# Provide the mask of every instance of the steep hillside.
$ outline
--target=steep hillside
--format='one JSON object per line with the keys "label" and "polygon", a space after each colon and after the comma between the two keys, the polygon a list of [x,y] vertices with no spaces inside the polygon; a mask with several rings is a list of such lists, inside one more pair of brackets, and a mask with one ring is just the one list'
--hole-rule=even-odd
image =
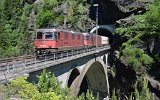
{"label": "steep hillside", "polygon": [[[160,92],[159,90],[160,89],[155,87],[160,85],[157,83],[160,79],[159,78],[160,72],[159,74],[160,56],[160,42],[159,44],[160,38],[160,13],[159,15],[160,9],[160,2],[157,0],[156,3],[150,4],[148,6],[146,5],[147,8],[145,12],[141,13],[132,14],[132,16],[122,19],[118,20],[116,26],[117,26],[116,31],[113,47],[115,51],[113,52],[114,58],[113,69],[117,70],[115,72],[116,74],[114,79],[119,82],[118,83],[118,87],[115,88],[119,88],[121,92],[119,92],[123,94],[131,93],[135,91],[135,87],[136,81],[142,82],[144,80],[139,80],[146,75],[147,75],[150,85],[149,85],[152,92],[154,92],[158,97]],[[139,87],[141,91],[142,87],[141,88]],[[128,91],[127,93],[125,92]]]}
{"label": "steep hillside", "polygon": [[0,12],[1,10],[0,17],[0,46],[0,58],[5,58],[13,56],[24,55],[32,54],[34,52],[33,48],[34,30],[38,28],[56,27],[61,28],[65,28],[78,31],[88,31],[89,28],[86,26],[91,26],[91,22],[92,24],[93,22],[88,16],[88,10],[89,6],[85,0],[76,0],[78,1],[70,0],[61,0],[63,1],[55,0],[36,0],[38,1],[32,0],[3,0],[0,4]]}

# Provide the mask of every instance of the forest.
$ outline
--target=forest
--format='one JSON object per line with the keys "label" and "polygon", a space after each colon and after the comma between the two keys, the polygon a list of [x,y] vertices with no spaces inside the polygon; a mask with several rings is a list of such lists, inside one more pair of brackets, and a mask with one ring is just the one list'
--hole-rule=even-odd
{"label": "forest", "polygon": [[[119,93],[118,91],[119,87],[113,86],[111,92],[110,96],[112,100],[116,100],[122,98],[128,100],[154,100],[153,91],[150,91],[147,78],[152,77],[157,80],[160,80],[160,67],[159,69],[160,61],[160,0],[155,0],[155,1],[146,5],[147,9],[144,13],[140,14],[136,14],[125,19],[120,20],[120,22],[116,23],[116,27],[114,36],[113,55],[113,64],[111,64],[111,69],[110,73],[112,78],[116,81],[122,81],[121,78],[124,77],[129,80],[126,86],[132,87],[132,90],[125,90],[124,94],[121,93],[121,89]],[[86,22],[90,25],[96,23],[88,17],[89,9],[88,11],[90,5],[84,0],[38,0],[34,2],[31,0],[3,0],[0,3],[0,59],[5,58],[13,57],[23,55],[30,55],[34,53],[34,47],[33,43],[35,30],[39,28],[50,27],[65,27],[74,30],[83,32],[87,31]],[[26,81],[26,78],[20,76],[20,80],[16,80],[12,81],[10,85],[4,88],[18,87],[25,89],[18,92],[16,92],[20,90],[11,91],[17,93],[22,97],[33,100],[37,99],[38,100],[42,100],[62,99],[66,99],[72,98],[67,96],[69,92],[64,92],[69,90],[62,89],[54,83],[56,79],[50,75],[46,73],[42,73],[41,77],[39,77],[39,82],[36,86],[33,84]],[[132,78],[126,75],[122,75],[120,69],[128,70],[133,72]],[[42,82],[45,78],[45,74],[54,79],[48,80],[52,82],[46,84]],[[56,88],[51,87],[47,88],[48,84],[55,84]],[[92,93],[88,93],[87,98],[93,98]],[[80,100],[86,98],[86,95],[76,99]],[[34,96],[27,91],[31,91],[35,93]],[[31,90],[31,87],[35,89]],[[66,98],[63,98],[65,94]],[[42,87],[46,85],[46,87]]]}
{"label": "forest", "polygon": [[3,0],[0,4],[0,12],[1,10],[0,17],[0,46],[0,58],[6,58],[14,56],[25,55],[29,55],[34,53],[34,44],[33,46],[34,34],[35,30],[39,28],[44,28],[56,27],[60,28],[64,27],[64,20],[66,20],[66,24],[65,26],[70,29],[78,31],[85,31],[86,29],[85,25],[83,25],[87,22],[89,23],[94,22],[89,18],[87,17],[88,9],[89,5],[87,4],[85,0],[71,1],[73,0],[60,0],[62,1],[56,0],[38,0],[35,2],[30,1],[32,0]]}

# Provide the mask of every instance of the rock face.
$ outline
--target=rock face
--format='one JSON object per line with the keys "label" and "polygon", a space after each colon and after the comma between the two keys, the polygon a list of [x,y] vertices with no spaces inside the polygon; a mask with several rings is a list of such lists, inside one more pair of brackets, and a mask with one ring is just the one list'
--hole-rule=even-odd
{"label": "rock face", "polygon": [[[153,2],[153,0],[112,0],[98,0],[100,1],[99,14],[99,24],[113,24],[117,21],[120,20],[122,22],[122,21],[127,21],[129,16],[138,14],[142,14],[148,10],[147,6],[145,6],[149,3]],[[154,60],[155,62],[153,66],[152,64],[152,69],[150,73],[151,75],[155,77],[155,79],[154,80],[149,78],[150,88],[151,91],[156,94],[157,98],[156,100],[160,100],[160,88],[159,81],[156,80],[160,80],[160,71],[159,66],[160,64],[157,58],[157,57],[160,58],[160,36],[156,36],[154,37],[147,37],[140,39],[142,40],[137,40],[136,45],[137,47],[142,49],[146,51]],[[120,89],[124,92],[123,90],[130,92],[133,89],[127,87],[132,87],[133,82],[134,84],[134,78],[136,81],[136,77],[134,77],[136,74],[136,72],[131,74],[131,73],[127,67],[128,66],[123,65],[123,62],[119,62],[114,65],[117,66],[117,75],[115,78],[115,79],[117,82]],[[128,39],[123,36],[124,35],[115,34],[114,37],[114,44],[113,49],[116,50],[120,48],[122,44],[123,43],[128,40]],[[118,69],[119,65],[122,68]],[[115,83],[113,87],[116,87]],[[119,19],[123,19],[125,20],[121,20]],[[112,89],[112,85],[111,83],[111,87]],[[123,66],[123,71],[122,69]],[[130,84],[131,82],[132,84]],[[125,76],[126,75],[128,76]]]}
{"label": "rock face", "polygon": [[[136,0],[88,0],[90,4],[94,4],[98,2],[99,6],[99,24],[114,24],[117,20],[125,18],[133,14],[142,13],[146,11],[146,6],[145,8],[146,3],[149,3],[147,2],[142,2],[143,0],[140,1]],[[94,19],[95,21],[95,15],[96,9],[95,7],[91,7],[90,15],[91,19]]]}

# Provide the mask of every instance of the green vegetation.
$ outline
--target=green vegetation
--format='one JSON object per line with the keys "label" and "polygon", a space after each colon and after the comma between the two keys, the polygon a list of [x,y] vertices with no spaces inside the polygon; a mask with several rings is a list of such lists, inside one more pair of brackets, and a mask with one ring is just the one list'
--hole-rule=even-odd
{"label": "green vegetation", "polygon": [[64,25],[64,20],[66,23],[66,27],[74,30],[81,31],[87,31],[87,29],[85,26],[86,23],[91,23],[91,21],[88,17],[88,10],[89,6],[85,0],[76,0],[78,1],[72,0],[60,0],[62,1],[56,0],[43,0],[37,1],[34,3],[28,3],[27,0],[2,0],[2,2],[0,2],[0,12],[1,10],[0,17],[0,58],[5,58],[13,56],[24,55],[30,54],[33,53],[33,45],[34,33],[35,29],[45,27],[45,28],[50,27],[57,27],[62,28]]}
{"label": "green vegetation", "polygon": [[140,49],[130,45],[127,46],[122,50],[123,56],[121,57],[125,64],[127,64],[132,67],[132,69],[136,71],[137,72],[145,73],[143,72],[146,70],[142,69],[142,66],[146,66],[151,64],[153,61],[153,59],[149,56],[146,54],[145,54],[143,49]]}
{"label": "green vegetation", "polygon": [[[155,0],[154,3],[148,5],[148,11],[141,15],[135,15],[131,17],[126,19],[122,19],[120,24],[116,30],[116,35],[120,36],[123,42],[122,43],[116,51],[115,59],[115,63],[116,61],[120,63],[126,67],[126,69],[130,69],[136,73],[131,77],[136,76],[135,82],[133,79],[132,81],[134,84],[134,92],[128,92],[130,91],[126,92],[131,94],[129,97],[127,93],[125,97],[130,99],[128,100],[154,100],[153,95],[149,90],[148,86],[148,82],[146,78],[146,74],[149,76],[154,75],[154,73],[159,73],[156,71],[159,71],[159,66],[158,66],[160,62],[159,50],[160,50],[158,45],[155,46],[156,42],[160,39],[160,2],[159,0]],[[116,99],[120,98],[119,95],[116,90],[113,93],[112,100],[116,100]],[[116,67],[122,67],[117,64]],[[129,80],[125,80],[128,85],[127,81],[131,81]],[[158,67],[157,68],[157,69],[154,68]],[[154,48],[155,50],[152,49]]]}
{"label": "green vegetation", "polygon": [[[66,22],[66,27],[72,29],[79,31],[87,31],[85,24],[93,22],[88,18],[88,10],[89,6],[86,2],[86,0],[41,0],[38,2],[32,3],[28,3],[27,0],[2,0],[0,3],[0,58],[7,58],[7,57],[31,54],[33,51],[33,43],[34,33],[35,29],[45,27],[53,27],[53,26],[61,28],[64,26],[64,22]],[[153,54],[150,48],[152,46],[153,40],[160,37],[160,0],[156,0],[154,3],[149,5],[149,11],[141,15],[136,15],[131,18],[124,20],[122,24],[116,29],[116,33],[126,40],[121,46],[119,51],[117,50],[116,60],[117,60],[133,70],[140,75],[137,80],[138,80],[135,85],[135,92],[131,93],[130,100],[134,99],[141,100],[142,98],[146,100],[152,100],[153,95],[149,92],[147,79],[142,75],[152,68],[152,64],[156,63],[160,63],[160,56],[159,52]],[[66,100],[75,99],[79,100],[88,99],[88,100],[95,99],[92,94],[88,92],[87,94],[80,96],[76,98],[72,97],[68,88],[61,88],[60,84],[54,76],[49,73],[44,72],[38,77],[39,81],[37,84],[33,84],[26,81],[27,77],[19,77],[15,80],[10,81],[10,83],[6,86],[1,86],[0,90],[0,92],[7,92],[9,97],[16,94],[23,98],[34,100],[59,100],[63,99]],[[114,65],[112,73],[113,76],[116,77],[116,66]],[[112,100],[119,99],[116,96],[116,90],[114,90]],[[138,0],[143,2],[149,1],[153,2],[153,0]],[[134,6],[129,6],[129,9],[134,9]],[[141,85],[139,88],[139,83]]]}
{"label": "green vegetation", "polygon": [[[125,96],[125,100],[154,100],[154,94],[150,92],[150,90],[148,88],[148,79],[147,81],[146,76],[141,76],[137,81],[135,85],[135,91],[131,93],[131,95],[129,97]],[[119,94],[115,92],[115,88],[112,93],[111,100],[118,100],[121,98],[117,95]]]}
{"label": "green vegetation", "polygon": [[0,92],[1,93],[2,93],[6,92],[7,94],[6,99],[16,95],[17,97],[17,95],[21,98],[32,100],[86,100],[98,100],[98,96],[96,99],[92,94],[92,93],[88,91],[86,94],[86,96],[83,94],[78,97],[73,97],[71,96],[69,88],[62,88],[60,83],[58,81],[56,77],[49,72],[48,73],[44,70],[38,78],[38,83],[36,84],[29,83],[27,80],[27,77],[23,76],[17,77],[15,80],[11,80],[9,84],[6,86],[0,86],[1,91]]}
{"label": "green vegetation", "polygon": [[155,3],[150,5],[149,7],[150,9],[146,13],[142,15],[138,15],[134,16],[131,18],[127,20],[122,24],[121,24],[119,28],[116,29],[116,33],[117,33],[126,37],[129,40],[126,43],[133,45],[134,45],[137,40],[142,38],[143,37],[147,37],[149,36],[150,38],[155,37],[160,35],[160,27],[159,29],[160,25],[160,13],[159,15],[160,9],[160,1],[158,0],[156,1],[155,2]]}
{"label": "green vegetation", "polygon": [[155,1],[155,3],[150,5],[149,7],[150,9],[145,14],[141,15],[137,15],[127,20],[122,24],[121,24],[119,28],[116,29],[116,33],[117,33],[128,40],[127,41],[123,43],[121,49],[122,53],[121,57],[123,61],[124,59],[125,64],[131,65],[136,72],[138,68],[143,66],[147,66],[153,63],[155,58],[159,59],[158,56],[159,58],[158,54],[156,55],[151,55],[156,57],[152,58],[147,54],[151,51],[149,49],[145,49],[143,48],[145,45],[142,41],[146,42],[147,48],[149,48],[151,40],[155,38],[160,36],[160,12],[160,1]]}
{"label": "green vegetation", "polygon": [[148,87],[148,83],[147,76],[146,75],[142,75],[137,81],[135,85],[135,91],[131,96],[134,96],[132,98],[130,97],[131,99],[129,100],[135,100],[133,99],[140,100],[154,100],[154,94],[150,92],[149,88]]}

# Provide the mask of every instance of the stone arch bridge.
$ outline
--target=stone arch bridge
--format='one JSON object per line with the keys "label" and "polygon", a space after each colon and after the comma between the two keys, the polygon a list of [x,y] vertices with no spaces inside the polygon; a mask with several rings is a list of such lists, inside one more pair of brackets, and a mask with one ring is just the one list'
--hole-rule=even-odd
{"label": "stone arch bridge", "polygon": [[[96,96],[98,92],[101,98],[107,98],[105,97],[109,96],[109,84],[108,79],[107,68],[109,67],[107,63],[108,61],[108,57],[109,49],[104,49],[104,50],[96,52],[95,51],[92,53],[88,55],[73,59],[73,60],[66,61],[62,63],[58,64],[51,64],[48,68],[47,66],[46,70],[51,72],[54,73],[54,74],[62,84],[63,87],[67,86],[71,88],[71,92],[73,96],[77,96],[79,94],[83,92],[87,92],[87,89],[91,90],[95,96]],[[36,70],[29,73],[29,81],[35,81],[36,83],[36,76],[40,74],[42,71],[42,69],[38,70]]]}

